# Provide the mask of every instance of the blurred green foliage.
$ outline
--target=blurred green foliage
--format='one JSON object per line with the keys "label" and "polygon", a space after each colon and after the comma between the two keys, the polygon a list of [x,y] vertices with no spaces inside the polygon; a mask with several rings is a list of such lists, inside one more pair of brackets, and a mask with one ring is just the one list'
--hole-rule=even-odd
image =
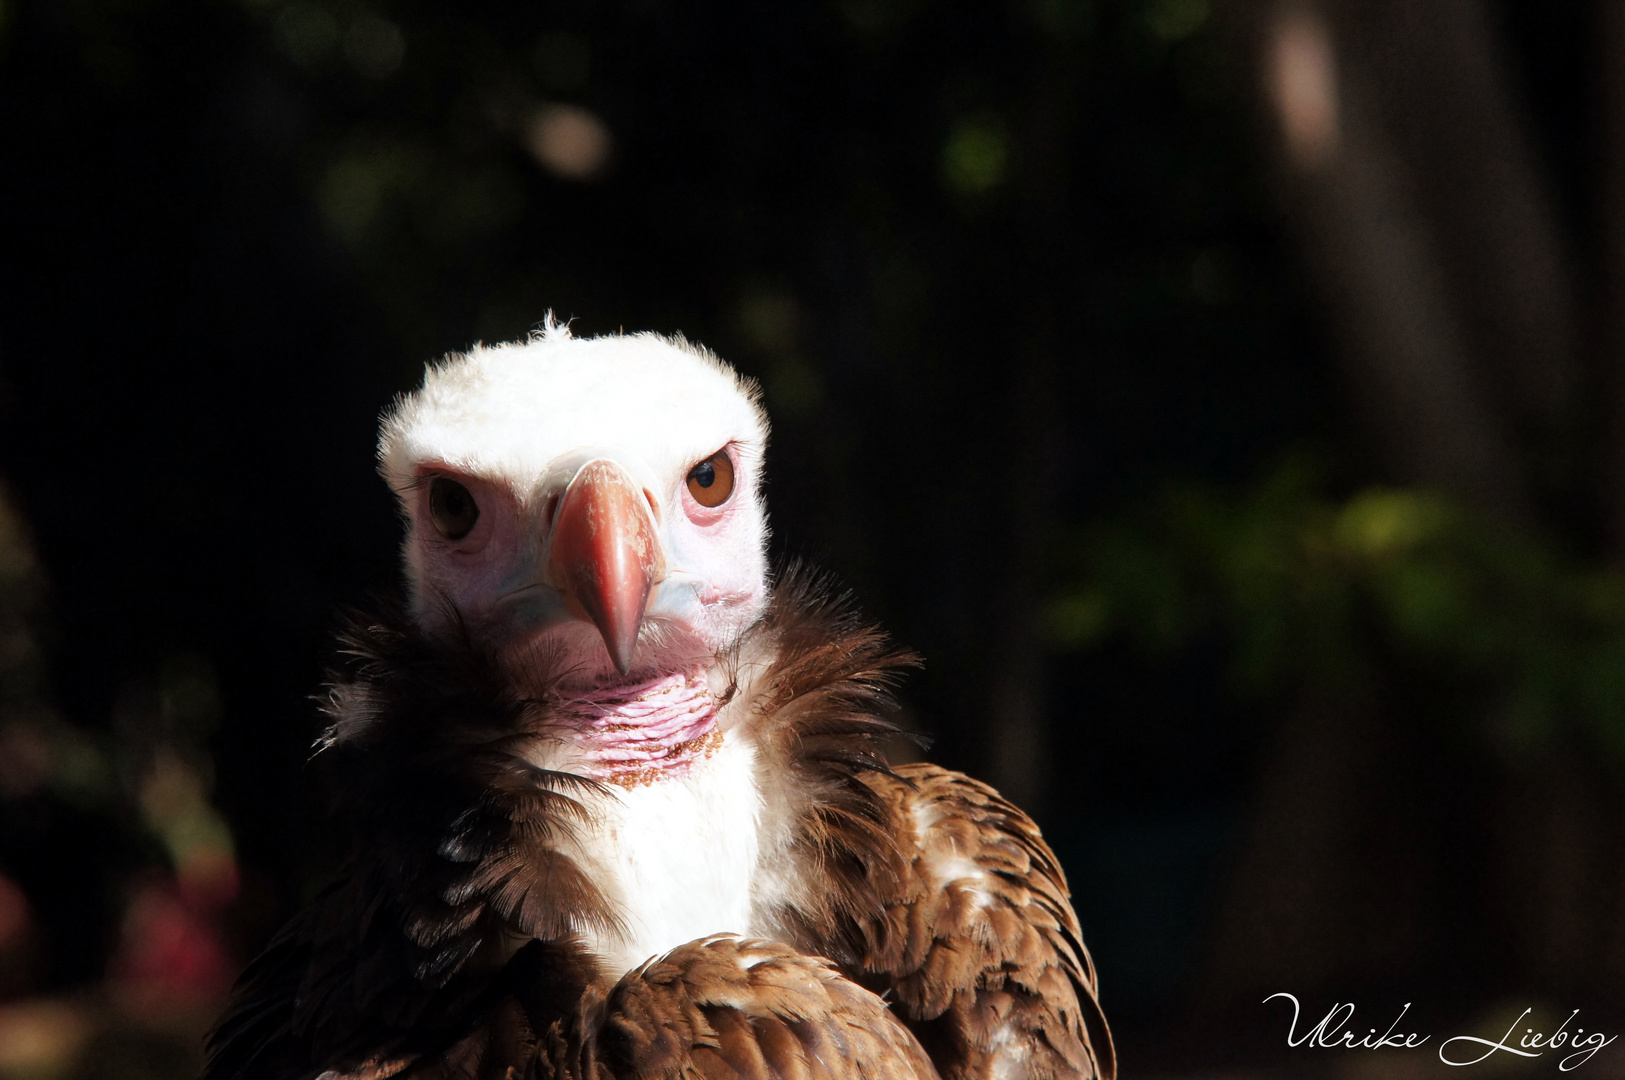
{"label": "blurred green foliage", "polygon": [[974,195],[990,191],[1003,181],[1008,165],[1010,137],[997,117],[990,115],[978,115],[965,119],[952,130],[944,148],[943,172],[946,184],[954,191]]}
{"label": "blurred green foliage", "polygon": [[[1420,491],[1340,489],[1301,454],[1244,484],[1285,446],[1335,428],[1345,409],[1259,154],[1255,73],[1236,61],[1234,7],[1214,0],[814,0],[791,4],[369,0],[0,0],[0,123],[15,157],[1,173],[14,275],[0,334],[0,446],[54,575],[64,639],[41,639],[14,617],[43,597],[43,578],[0,507],[0,817],[0,861],[28,890],[63,961],[37,981],[52,990],[97,980],[130,922],[98,908],[125,905],[123,884],[155,870],[218,899],[244,859],[243,942],[268,934],[327,856],[331,828],[301,826],[299,776],[331,603],[393,580],[393,517],[369,465],[371,416],[443,350],[524,334],[550,307],[586,332],[682,329],[762,380],[775,422],[771,496],[778,546],[833,568],[889,628],[931,660],[906,689],[944,764],[984,769],[987,695],[1013,544],[1010,509],[1028,445],[1056,457],[1038,528],[1063,532],[1047,612],[1059,662],[1048,667],[1049,757],[1070,770],[1049,811],[1057,824],[1181,815],[1195,830],[1128,828],[1116,849],[1181,869],[1160,878],[1071,856],[1094,902],[1132,912],[1189,906],[1205,844],[1254,784],[1261,698],[1382,686],[1397,715],[1440,721],[1515,756],[1578,731],[1620,761],[1625,590],[1618,575]],[[1135,953],[1092,937],[1119,1009]],[[1539,73],[1589,79],[1572,52],[1539,61]],[[1583,129],[1585,89],[1546,111]],[[1233,686],[1211,679],[1213,642],[1228,654]],[[1167,954],[1181,938],[1165,923],[1143,935]],[[1344,466],[1364,452],[1343,438],[1328,457]]]}
{"label": "blurred green foliage", "polygon": [[1568,557],[1557,543],[1482,516],[1442,496],[1413,488],[1371,487],[1342,498],[1328,493],[1323,470],[1308,455],[1293,454],[1248,489],[1176,484],[1136,513],[1080,531],[1062,545],[1068,585],[1058,588],[1047,610],[1051,639],[1062,650],[1088,649],[1122,637],[1153,653],[1167,653],[1216,633],[1226,644],[1236,688],[1251,695],[1289,694],[1305,684],[1340,693],[1398,672],[1406,685],[1437,689],[1445,711],[1511,759],[1567,734],[1581,736],[1625,766],[1625,571]]}
{"label": "blurred green foliage", "polygon": [[[1207,0],[995,0],[977,5],[876,0],[695,6],[659,1],[431,4],[415,0],[236,0],[200,8],[173,0],[76,0],[66,8],[1,0],[11,47],[0,69],[21,154],[11,243],[29,267],[1,342],[7,358],[52,355],[53,364],[7,363],[20,408],[0,423],[12,478],[46,538],[72,646],[56,651],[63,714],[97,737],[107,799],[147,826],[143,859],[190,866],[197,850],[240,854],[288,903],[326,856],[320,829],[301,833],[298,769],[332,601],[393,582],[392,514],[369,465],[371,416],[443,351],[524,335],[550,308],[585,334],[627,329],[681,330],[761,380],[775,424],[771,469],[776,554],[811,557],[850,583],[879,620],[933,661],[908,690],[945,763],[971,764],[986,733],[989,688],[1013,587],[998,570],[1029,549],[1010,466],[1023,453],[1054,457],[1043,516],[1088,517],[1167,475],[1232,477],[1288,439],[1325,426],[1319,371],[1248,135],[1243,86]],[[219,731],[170,737],[151,685],[170,657],[209,656],[217,684]],[[136,453],[173,494],[159,509],[136,477],[97,469],[108,489],[84,493],[89,462]],[[122,349],[63,361],[62,327],[119,325]],[[277,464],[244,483],[243,441],[257,435],[280,446]],[[287,530],[284,508],[308,503],[313,476],[324,490],[322,526]],[[136,769],[118,759],[117,738],[151,748]],[[208,742],[221,782],[197,760],[171,765]],[[203,815],[213,789],[232,835]]]}

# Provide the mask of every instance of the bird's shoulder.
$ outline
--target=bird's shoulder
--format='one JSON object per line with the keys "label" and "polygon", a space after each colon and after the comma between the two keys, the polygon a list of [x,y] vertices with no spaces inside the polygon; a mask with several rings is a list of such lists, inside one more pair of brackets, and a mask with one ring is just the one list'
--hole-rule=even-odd
{"label": "bird's shoulder", "polygon": [[1111,1077],[1115,1070],[1110,1035],[1099,1006],[1096,973],[1081,934],[1063,869],[1031,818],[985,783],[935,765],[919,763],[865,774],[864,781],[885,804],[898,851],[894,882],[879,914],[866,926],[866,951],[857,977],[889,991],[897,1009],[930,1050],[944,1076],[980,1077],[994,1073],[1000,1053],[1025,1055],[1028,1074],[1035,1077]]}
{"label": "bird's shoulder", "polygon": [[604,1064],[613,1075],[628,1077],[683,1076],[737,1080],[776,1080],[785,1076],[824,1080],[859,1077],[869,1080],[936,1080],[936,1071],[916,1039],[878,996],[846,978],[831,962],[779,943],[719,935],[684,945],[627,974],[611,993],[601,1043]]}

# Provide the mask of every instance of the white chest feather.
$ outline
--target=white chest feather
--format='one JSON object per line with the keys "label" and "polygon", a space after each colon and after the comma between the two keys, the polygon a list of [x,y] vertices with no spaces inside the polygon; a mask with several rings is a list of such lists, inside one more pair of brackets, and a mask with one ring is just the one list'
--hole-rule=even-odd
{"label": "white chest feather", "polygon": [[751,933],[752,886],[760,855],[761,798],[757,787],[755,747],[731,732],[720,749],[685,775],[631,788],[613,788],[593,802],[595,824],[581,831],[575,857],[618,912],[624,933],[588,936],[587,944],[603,957],[607,968],[617,976],[653,956],[714,932]]}

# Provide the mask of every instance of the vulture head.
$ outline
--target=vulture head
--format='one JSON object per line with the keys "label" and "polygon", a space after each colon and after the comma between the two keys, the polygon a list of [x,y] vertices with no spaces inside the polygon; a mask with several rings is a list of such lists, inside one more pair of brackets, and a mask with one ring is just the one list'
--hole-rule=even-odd
{"label": "vulture head", "polygon": [[703,671],[760,616],[767,600],[766,523],[759,482],[768,426],[753,386],[708,352],[683,340],[650,333],[579,340],[551,320],[527,341],[473,349],[428,370],[423,387],[400,400],[385,419],[380,438],[380,470],[398,496],[406,522],[404,558],[413,616],[429,631],[457,621],[495,652],[518,680],[541,667],[583,692],[609,694]]}
{"label": "vulture head", "polygon": [[573,1075],[595,1060],[623,1077],[809,1075],[914,1080],[1111,1080],[1111,1046],[1059,864],[1029,818],[980,782],[922,763],[890,769],[874,742],[888,734],[886,686],[911,659],[805,579],[782,582],[770,605],[760,478],[768,429],[754,387],[702,348],[651,333],[579,340],[551,320],[530,339],[449,356],[383,418],[379,467],[402,503],[410,616],[355,619],[323,706],[332,723],[321,739],[356,846],[344,877],[284,929],[244,976],[213,1039],[205,1080]]}

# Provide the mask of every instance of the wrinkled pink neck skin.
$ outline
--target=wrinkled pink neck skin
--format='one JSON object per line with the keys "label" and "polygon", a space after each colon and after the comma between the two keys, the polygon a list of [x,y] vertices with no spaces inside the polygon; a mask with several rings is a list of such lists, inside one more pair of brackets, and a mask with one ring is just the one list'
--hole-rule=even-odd
{"label": "wrinkled pink neck skin", "polygon": [[716,719],[717,706],[703,668],[696,669],[657,676],[639,683],[614,685],[600,689],[572,691],[559,705],[577,734],[574,740],[583,757],[584,771],[592,777],[628,788],[687,775],[696,763],[712,755],[722,742]]}

